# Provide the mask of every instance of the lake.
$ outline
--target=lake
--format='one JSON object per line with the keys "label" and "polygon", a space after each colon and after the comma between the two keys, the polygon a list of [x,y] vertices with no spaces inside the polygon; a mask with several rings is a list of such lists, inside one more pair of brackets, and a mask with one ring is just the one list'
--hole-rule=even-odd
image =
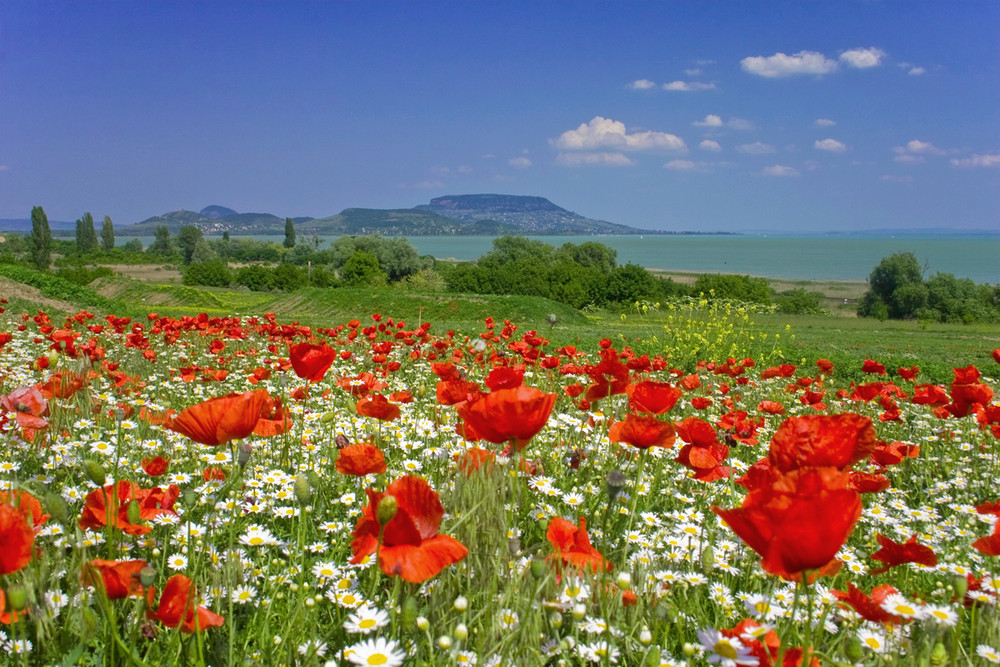
{"label": "lake", "polygon": [[[652,269],[689,272],[719,272],[798,280],[831,280],[850,281],[865,280],[881,259],[895,253],[912,252],[926,269],[926,277],[938,272],[950,273],[960,278],[969,278],[978,283],[1000,284],[1000,236],[931,236],[865,237],[860,236],[806,237],[747,235],[636,235],[632,236],[545,236],[529,237],[556,246],[566,243],[600,242],[616,250],[619,264],[633,263]],[[494,237],[413,237],[409,239],[421,254],[461,260],[474,260],[490,250]],[[283,236],[256,236],[252,238],[282,242]],[[146,247],[153,237],[140,237]],[[323,239],[324,246],[337,237]],[[122,235],[119,244],[129,237]]]}

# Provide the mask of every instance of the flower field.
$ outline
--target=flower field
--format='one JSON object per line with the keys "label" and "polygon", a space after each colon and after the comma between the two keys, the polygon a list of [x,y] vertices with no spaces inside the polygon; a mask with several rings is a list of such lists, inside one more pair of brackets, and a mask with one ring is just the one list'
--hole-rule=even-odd
{"label": "flower field", "polygon": [[840,380],[845,371],[820,358],[796,365],[736,356],[672,365],[670,357],[639,355],[609,338],[590,348],[551,345],[542,333],[487,318],[476,330],[457,332],[376,315],[316,329],[273,317],[98,317],[82,312],[64,320],[5,313],[0,318],[0,663],[17,665],[742,665],[983,665],[1000,662],[1000,623],[997,616],[1000,497],[1000,406],[994,400],[1000,349],[988,358],[958,360],[952,384],[924,384],[917,366],[894,369],[868,359],[862,383]]}

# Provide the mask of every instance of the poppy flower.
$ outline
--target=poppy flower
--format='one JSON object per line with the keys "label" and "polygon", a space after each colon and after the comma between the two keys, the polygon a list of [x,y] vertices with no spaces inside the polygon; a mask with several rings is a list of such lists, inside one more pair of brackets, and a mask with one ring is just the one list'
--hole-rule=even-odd
{"label": "poppy flower", "polygon": [[884,566],[870,570],[870,574],[880,574],[896,566],[907,563],[915,563],[930,567],[937,566],[938,559],[931,548],[917,543],[915,534],[904,543],[898,543],[881,534],[877,534],[876,539],[882,547],[869,558],[886,563]]}
{"label": "poppy flower", "polygon": [[171,485],[166,492],[159,488],[144,490],[131,482],[123,480],[117,483],[93,490],[87,496],[78,524],[81,529],[99,529],[107,525],[110,505],[110,514],[114,521],[114,527],[131,535],[144,535],[152,531],[151,527],[133,523],[128,519],[128,508],[133,500],[137,503],[140,513],[140,519],[149,521],[162,514],[176,515],[173,506],[181,492],[176,485]]}
{"label": "poppy flower", "polygon": [[764,400],[757,404],[758,411],[773,415],[780,415],[785,413],[785,408],[783,404],[775,401]]}
{"label": "poppy flower", "polygon": [[865,620],[878,623],[889,624],[899,624],[909,622],[906,618],[891,613],[885,610],[881,605],[890,595],[898,594],[898,590],[893,586],[886,584],[875,587],[869,596],[849,582],[847,592],[832,590],[832,594],[845,605],[850,607]]}
{"label": "poppy flower", "polygon": [[374,473],[384,473],[387,469],[383,452],[377,447],[368,443],[359,443],[346,446],[338,450],[339,454],[335,464],[336,470],[342,474],[354,476],[363,476]]}
{"label": "poppy flower", "polygon": [[629,398],[629,406],[635,412],[643,412],[658,415],[671,410],[682,395],[681,390],[667,383],[644,381],[629,386],[626,392]]}
{"label": "poppy flower", "polygon": [[16,490],[10,491],[4,490],[0,490],[0,503],[10,505],[19,510],[37,533],[52,515],[44,513],[40,501],[27,491],[21,490]]}
{"label": "poppy flower", "polygon": [[591,569],[595,571],[610,571],[613,567],[611,563],[606,560],[600,552],[591,545],[586,528],[586,518],[580,517],[578,526],[561,517],[555,517],[549,522],[546,534],[547,539],[555,549],[555,553],[549,556],[547,560],[563,564],[571,565],[579,569]]}
{"label": "poppy flower", "polygon": [[144,471],[151,477],[157,477],[164,474],[168,469],[170,461],[163,457],[157,456],[144,459],[141,464]]}
{"label": "poppy flower", "polygon": [[32,557],[33,544],[35,536],[34,531],[21,510],[5,503],[0,503],[0,543],[3,547],[0,551],[0,575],[11,573],[19,570],[27,565]]}
{"label": "poppy flower", "polygon": [[327,371],[336,359],[336,351],[326,343],[318,345],[305,342],[289,347],[289,357],[293,369],[297,376],[311,382],[318,382],[322,380]]}
{"label": "poppy flower", "polygon": [[834,364],[826,359],[819,359],[815,362],[821,374],[830,374],[834,369]]}
{"label": "poppy flower", "polygon": [[521,366],[514,368],[504,366],[500,366],[491,370],[484,381],[484,384],[492,391],[508,388],[514,388],[523,384],[525,368]]}
{"label": "poppy flower", "polygon": [[841,564],[833,558],[849,536],[863,511],[859,494],[848,487],[848,475],[832,467],[795,470],[780,476],[770,485],[751,491],[739,508],[731,509],[712,508],[744,542],[762,556],[762,567],[767,572],[788,579],[799,579],[804,572],[817,570],[828,574]]}
{"label": "poppy flower", "polygon": [[883,474],[859,472],[860,471],[849,471],[850,478],[849,487],[861,493],[878,493],[886,490],[891,487],[891,481]]}
{"label": "poppy flower", "polygon": [[867,374],[886,375],[886,369],[884,365],[871,359],[866,359],[862,367],[862,371]]}
{"label": "poppy flower", "polygon": [[149,564],[142,560],[120,561],[112,561],[96,559],[84,564],[81,580],[83,584],[96,587],[100,584],[105,594],[108,599],[121,599],[143,595],[144,590],[139,580],[139,572]]}
{"label": "poppy flower", "polygon": [[288,408],[283,408],[281,399],[268,395],[264,402],[259,419],[253,430],[253,434],[264,437],[269,437],[282,434],[288,431],[292,423]]}
{"label": "poppy flower", "polygon": [[[413,583],[420,583],[438,574],[442,569],[463,559],[467,553],[466,547],[452,537],[438,534],[444,511],[437,494],[423,478],[412,476],[404,476],[388,485],[384,493],[368,489],[369,504],[364,508],[354,531],[351,546],[353,554],[352,563],[359,563],[366,557],[378,551],[379,566],[386,575],[396,576]],[[395,514],[385,522],[384,531],[379,521],[379,506],[386,497],[392,497],[396,504]],[[380,532],[382,536],[381,548],[379,544]]]}
{"label": "poppy flower", "polygon": [[470,476],[476,471],[483,470],[488,474],[492,471],[496,456],[494,452],[489,450],[477,447],[471,447],[463,452],[454,456],[459,470],[465,475]]}
{"label": "poppy flower", "polygon": [[1000,348],[999,348],[992,350],[992,357],[999,365],[1000,363]]}
{"label": "poppy flower", "polygon": [[392,421],[399,418],[401,414],[399,407],[388,400],[384,395],[376,393],[369,393],[359,399],[356,405],[356,410],[359,415],[378,419],[386,421]]}
{"label": "poppy flower", "polygon": [[[147,618],[158,620],[166,626],[172,628],[179,628],[181,632],[192,633],[214,627],[218,627],[224,625],[224,618],[195,603],[191,580],[182,574],[178,574],[171,577],[167,582],[160,596],[157,611],[147,611]],[[153,597],[156,589],[150,589],[148,597]]]}
{"label": "poppy flower", "polygon": [[868,458],[874,449],[877,441],[876,435],[870,418],[851,413],[836,415],[811,415],[787,418],[779,427],[772,438],[769,450],[769,459],[774,469],[784,472],[804,467],[819,467],[830,466],[843,470],[857,462]]}
{"label": "poppy flower", "polygon": [[672,424],[658,419],[652,416],[640,416],[629,413],[624,421],[613,423],[609,430],[609,438],[611,442],[623,442],[639,449],[647,449],[651,447],[671,447],[675,440],[675,431]]}
{"label": "poppy flower", "polygon": [[233,393],[224,396],[213,398],[186,408],[167,425],[168,428],[204,445],[217,446],[235,439],[242,439],[252,434],[270,397],[266,391],[256,390],[251,392]]}
{"label": "poppy flower", "polygon": [[557,397],[556,393],[546,393],[536,388],[523,385],[514,388],[502,389],[477,396],[474,400],[456,405],[458,414],[480,439],[499,444],[515,439],[515,447],[520,450],[544,427],[550,415]]}
{"label": "poppy flower", "polygon": [[480,386],[473,382],[472,382],[457,377],[444,380],[439,380],[436,386],[436,394],[437,402],[442,405],[453,405],[464,401],[469,400],[470,396],[477,396],[482,393]]}

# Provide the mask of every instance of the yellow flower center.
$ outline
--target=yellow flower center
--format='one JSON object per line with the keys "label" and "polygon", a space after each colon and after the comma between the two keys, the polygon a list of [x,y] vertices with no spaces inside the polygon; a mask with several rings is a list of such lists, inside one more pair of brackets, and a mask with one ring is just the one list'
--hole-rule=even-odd
{"label": "yellow flower center", "polygon": [[738,656],[738,654],[734,647],[725,639],[721,639],[713,648],[714,652],[723,657],[734,661]]}
{"label": "yellow flower center", "polygon": [[388,658],[384,654],[378,653],[379,654],[374,654],[368,657],[367,664],[372,665],[380,665],[384,664],[388,662]]}

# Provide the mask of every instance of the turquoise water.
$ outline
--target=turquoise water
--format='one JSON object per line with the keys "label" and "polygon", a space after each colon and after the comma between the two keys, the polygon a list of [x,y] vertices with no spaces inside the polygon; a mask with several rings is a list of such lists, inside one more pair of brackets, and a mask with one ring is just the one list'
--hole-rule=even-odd
{"label": "turquoise water", "polygon": [[[927,276],[939,272],[950,273],[959,278],[969,278],[978,283],[1000,284],[1000,236],[926,237],[792,237],[745,235],[722,236],[698,235],[694,236],[574,236],[530,237],[552,245],[596,241],[616,249],[619,264],[634,263],[648,268],[681,271],[738,273],[775,278],[802,280],[865,280],[881,259],[895,253],[912,252],[925,267]],[[472,261],[490,250],[494,237],[463,237],[413,237],[409,239],[421,254]],[[253,238],[281,241],[281,236],[259,236]],[[145,246],[152,241],[151,237],[142,239]]]}

